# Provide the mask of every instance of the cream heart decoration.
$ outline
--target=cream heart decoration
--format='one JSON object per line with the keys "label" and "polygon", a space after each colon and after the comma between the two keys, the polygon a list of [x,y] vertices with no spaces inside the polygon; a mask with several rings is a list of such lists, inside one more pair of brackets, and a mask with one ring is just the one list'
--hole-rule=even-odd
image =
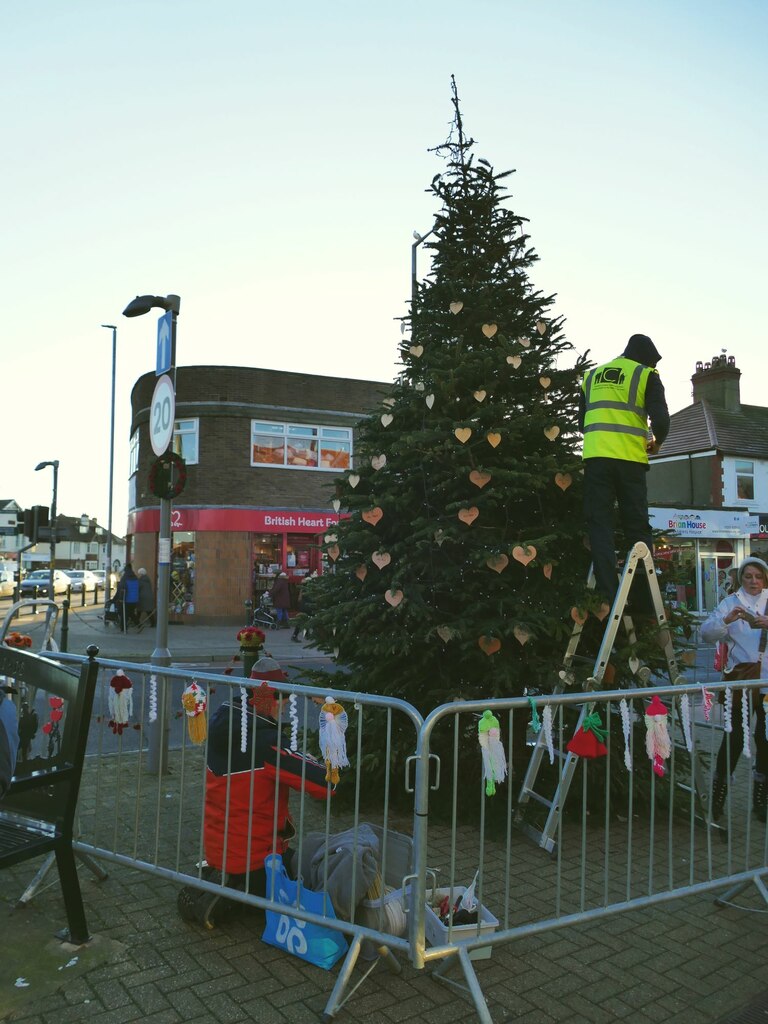
{"label": "cream heart decoration", "polygon": [[374,526],[380,521],[383,516],[383,511],[378,505],[362,512],[362,517],[364,521]]}
{"label": "cream heart decoration", "polygon": [[560,432],[560,428],[556,425],[545,429],[544,433],[548,440],[553,441],[559,436]]}
{"label": "cream heart decoration", "polygon": [[423,382],[419,381],[414,386],[415,390],[419,392],[423,392],[425,390],[425,386]]}
{"label": "cream heart decoration", "polygon": [[333,562],[339,557],[340,551],[338,544],[333,544],[328,547],[326,552]]}
{"label": "cream heart decoration", "polygon": [[350,474],[348,478],[348,483],[354,490],[360,481],[359,475],[355,474]]}
{"label": "cream heart decoration", "polygon": [[572,476],[568,473],[563,473],[557,472],[554,478],[556,485],[563,491],[567,490],[572,484]]}
{"label": "cream heart decoration", "polygon": [[543,389],[549,388],[551,384],[551,378],[548,376],[542,376],[539,378],[539,382]]}
{"label": "cream heart decoration", "polygon": [[500,434],[495,432],[489,432],[486,436],[488,443],[495,449],[501,442],[502,438]]}
{"label": "cream heart decoration", "polygon": [[386,552],[376,552],[372,555],[371,559],[378,569],[381,570],[391,563],[391,555]]}
{"label": "cream heart decoration", "polygon": [[366,578],[368,570],[366,566],[361,564],[356,567],[355,572],[355,576],[362,581]]}
{"label": "cream heart decoration", "polygon": [[609,604],[603,602],[599,607],[594,613],[596,617],[599,621],[603,622],[610,612],[611,609]]}
{"label": "cream heart decoration", "polygon": [[438,529],[434,534],[434,538],[439,547],[446,539],[446,535],[442,529]]}
{"label": "cream heart decoration", "polygon": [[506,357],[506,362],[511,365],[516,369],[520,367],[522,360],[519,355],[511,355]]}
{"label": "cream heart decoration", "polygon": [[539,334],[542,335],[546,332],[547,328],[547,323],[543,319],[539,319],[536,323],[536,329]]}
{"label": "cream heart decoration", "polygon": [[640,667],[640,660],[634,656],[629,658],[628,664],[632,674],[636,674]]}
{"label": "cream heart decoration", "polygon": [[553,568],[552,563],[548,563],[543,564],[542,570],[544,574],[547,579],[551,579]]}
{"label": "cream heart decoration", "polygon": [[524,348],[529,348],[531,344],[530,338],[526,337],[521,337],[517,339],[519,344]]}
{"label": "cream heart decoration", "polygon": [[394,397],[391,397],[383,399],[382,404],[390,408],[394,407],[396,401]]}
{"label": "cream heart decoration", "polygon": [[383,468],[386,464],[387,460],[386,455],[382,453],[380,455],[372,457],[370,461],[373,469],[377,471]]}
{"label": "cream heart decoration", "polygon": [[464,305],[463,301],[452,301],[449,305],[449,309],[452,314],[456,315],[462,310]]}
{"label": "cream heart decoration", "polygon": [[498,330],[498,325],[494,323],[488,324],[483,324],[481,328],[482,332],[486,338],[490,339],[494,337]]}
{"label": "cream heart decoration", "polygon": [[450,627],[444,626],[439,626],[436,630],[439,637],[446,643],[450,641],[453,636],[453,631]]}
{"label": "cream heart decoration", "polygon": [[524,646],[531,638],[531,633],[525,626],[516,625],[513,629],[513,634],[520,644]]}
{"label": "cream heart decoration", "polygon": [[381,416],[380,420],[382,424],[385,428],[389,426],[393,421],[394,418],[392,414],[386,413]]}
{"label": "cream heart decoration", "polygon": [[454,433],[456,437],[460,442],[460,443],[464,444],[468,441],[472,434],[471,428],[465,427],[455,428]]}
{"label": "cream heart decoration", "polygon": [[413,345],[409,347],[409,351],[414,357],[419,358],[423,353],[424,349],[422,345],[418,344],[419,345]]}
{"label": "cream heart decoration", "polygon": [[484,471],[474,470],[469,473],[469,480],[476,486],[481,489],[489,483],[491,479],[491,474]]}
{"label": "cream heart decoration", "polygon": [[512,557],[524,566],[526,566],[537,557],[537,549],[532,545],[516,545],[512,551]]}
{"label": "cream heart decoration", "polygon": [[486,655],[490,656],[500,650],[501,646],[501,641],[497,638],[482,636],[477,640],[479,645]]}
{"label": "cream heart decoration", "polygon": [[586,612],[574,606],[571,609],[570,614],[573,621],[582,627],[587,620],[588,616]]}
{"label": "cream heart decoration", "polygon": [[334,499],[332,502],[332,506],[335,512],[339,512],[341,505],[341,503],[339,499]]}
{"label": "cream heart decoration", "polygon": [[385,593],[385,601],[393,607],[397,607],[402,602],[404,595],[402,590],[387,590]]}
{"label": "cream heart decoration", "polygon": [[323,537],[326,544],[334,543],[338,540],[337,535],[333,534],[327,534]]}
{"label": "cream heart decoration", "polygon": [[482,403],[487,395],[487,391],[480,389],[473,392],[473,396],[478,403]]}
{"label": "cream heart decoration", "polygon": [[486,561],[486,564],[489,568],[498,573],[502,573],[509,563],[508,557],[503,552],[489,557]]}
{"label": "cream heart decoration", "polygon": [[430,394],[425,396],[425,402],[428,408],[431,410],[434,404],[435,398],[434,394]]}
{"label": "cream heart decoration", "polygon": [[460,520],[469,526],[475,521],[479,515],[479,511],[477,507],[473,506],[468,508],[463,508],[458,511],[457,515]]}

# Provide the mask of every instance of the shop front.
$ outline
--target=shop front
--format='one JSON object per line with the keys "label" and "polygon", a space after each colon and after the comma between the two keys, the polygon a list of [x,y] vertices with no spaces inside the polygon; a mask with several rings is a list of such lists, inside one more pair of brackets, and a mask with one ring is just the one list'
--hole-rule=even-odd
{"label": "shop front", "polygon": [[[320,574],[328,567],[322,549],[324,535],[340,520],[338,514],[312,509],[302,510],[173,507],[171,520],[172,544],[169,613],[170,621],[189,621],[189,615],[198,623],[227,619],[242,621],[247,600],[258,602],[280,572],[288,574],[294,608],[301,579],[314,572]],[[154,578],[159,524],[159,509],[138,509],[129,515],[128,531],[131,541],[131,557],[135,568],[143,564]]]}
{"label": "shop front", "polygon": [[709,613],[726,594],[730,570],[735,568],[743,558],[752,553],[752,535],[758,531],[758,517],[741,510],[698,510],[667,508],[649,508],[651,527],[662,534],[655,541],[655,562],[662,592],[668,600],[684,605],[694,612]]}

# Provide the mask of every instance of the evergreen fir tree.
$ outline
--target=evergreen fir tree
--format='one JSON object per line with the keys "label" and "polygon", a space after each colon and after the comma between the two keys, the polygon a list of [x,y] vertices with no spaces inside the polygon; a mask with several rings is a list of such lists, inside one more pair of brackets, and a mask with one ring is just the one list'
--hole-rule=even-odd
{"label": "evergreen fir tree", "polygon": [[447,159],[446,170],[433,179],[430,189],[439,206],[434,227],[431,271],[414,296],[401,349],[403,367],[388,397],[358,428],[354,469],[337,482],[337,500],[350,514],[325,540],[335,570],[313,583],[313,634],[319,646],[351,670],[355,688],[401,697],[426,710],[450,699],[521,695],[526,687],[552,688],[572,626],[570,608],[583,602],[589,559],[583,540],[577,401],[586,364],[564,337],[562,318],[551,314],[554,297],[536,290],[528,275],[537,259],[526,230],[526,220],[510,209],[503,174],[474,155],[474,141],[465,134],[454,82],[452,136],[435,151]]}

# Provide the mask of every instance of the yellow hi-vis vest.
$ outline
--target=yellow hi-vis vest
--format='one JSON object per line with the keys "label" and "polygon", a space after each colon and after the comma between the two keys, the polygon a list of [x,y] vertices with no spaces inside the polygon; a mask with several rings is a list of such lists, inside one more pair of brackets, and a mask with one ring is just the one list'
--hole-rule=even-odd
{"label": "yellow hi-vis vest", "polygon": [[634,462],[647,463],[648,422],[645,407],[646,388],[649,377],[655,370],[627,358],[619,357],[588,372],[582,382],[586,408],[584,426],[583,458],[611,458]]}

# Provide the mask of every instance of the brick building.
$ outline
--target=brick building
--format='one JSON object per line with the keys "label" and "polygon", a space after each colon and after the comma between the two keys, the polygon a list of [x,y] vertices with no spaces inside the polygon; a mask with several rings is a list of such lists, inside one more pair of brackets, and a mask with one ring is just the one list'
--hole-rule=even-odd
{"label": "brick building", "polygon": [[[302,577],[323,569],[318,542],[339,517],[332,507],[335,478],[354,465],[354,428],[360,418],[377,406],[392,386],[388,383],[244,367],[196,366],[176,368],[176,418],[172,448],[187,461],[186,487],[173,503],[170,621],[243,621],[244,601],[266,589],[277,571],[287,571],[294,591]],[[140,376],[132,391],[128,535],[130,559],[136,569],[143,565],[154,579],[159,525],[159,502],[149,489],[149,473],[155,460],[148,433],[150,403],[156,380],[152,373]]]}

